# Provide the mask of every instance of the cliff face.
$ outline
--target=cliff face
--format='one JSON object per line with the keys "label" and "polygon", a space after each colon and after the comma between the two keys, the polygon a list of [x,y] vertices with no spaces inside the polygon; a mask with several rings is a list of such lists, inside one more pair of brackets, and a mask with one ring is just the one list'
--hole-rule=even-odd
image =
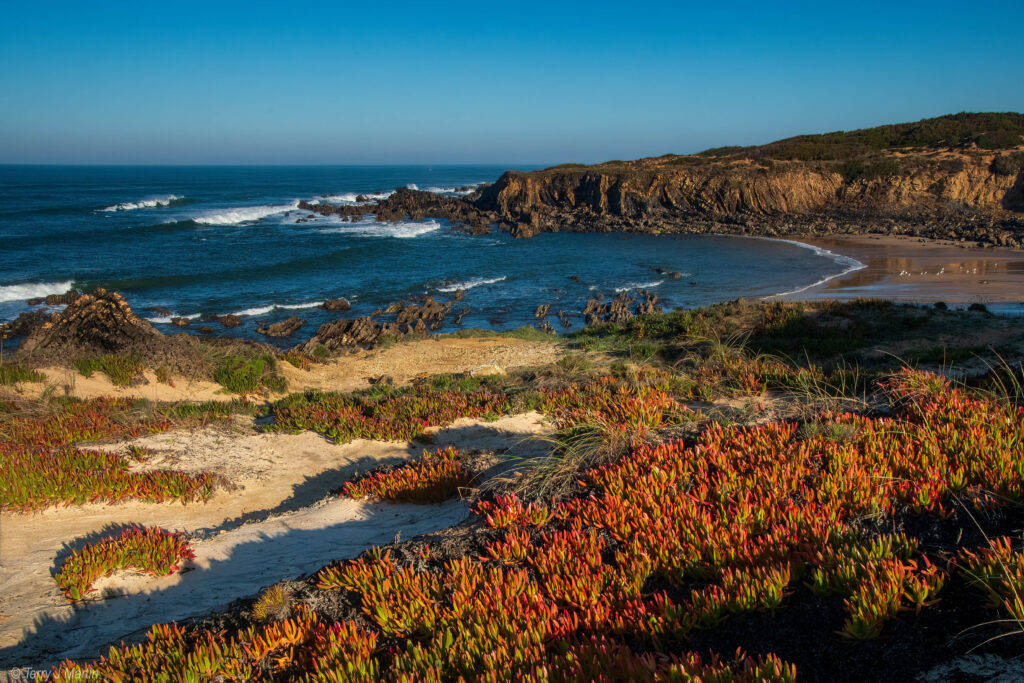
{"label": "cliff face", "polygon": [[906,154],[889,154],[869,166],[805,161],[710,160],[693,157],[666,157],[585,167],[560,167],[527,173],[507,171],[495,184],[484,189],[476,204],[479,209],[496,213],[506,228],[519,237],[545,231],[626,230],[641,232],[728,232],[774,234],[800,234],[810,232],[905,232],[1020,246],[1024,233],[1024,193],[1024,170],[997,172],[993,160],[999,154],[948,150]]}

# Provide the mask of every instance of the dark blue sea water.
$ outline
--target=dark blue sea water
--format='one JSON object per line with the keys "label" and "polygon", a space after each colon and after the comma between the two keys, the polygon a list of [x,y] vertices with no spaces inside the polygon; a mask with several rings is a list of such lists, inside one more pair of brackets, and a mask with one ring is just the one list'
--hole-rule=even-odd
{"label": "dark blue sea water", "polygon": [[[471,307],[461,326],[508,329],[535,322],[533,311],[540,302],[575,314],[576,322],[587,299],[599,291],[609,296],[621,289],[647,288],[659,294],[667,308],[699,306],[740,297],[762,297],[803,288],[856,265],[844,257],[781,241],[709,236],[646,236],[619,234],[547,234],[519,241],[499,232],[482,236],[466,235],[437,220],[376,223],[372,219],[353,224],[326,218],[297,222],[306,215],[294,209],[298,199],[353,203],[358,193],[385,193],[404,186],[452,194],[464,186],[497,180],[505,166],[297,167],[100,167],[0,166],[0,320],[8,320],[29,309],[25,299],[68,290],[101,287],[122,292],[136,311],[167,331],[178,330],[148,307],[164,307],[181,316],[239,313],[246,323],[228,334],[254,337],[257,321],[277,321],[296,314],[308,320],[298,337],[309,337],[319,324],[341,316],[315,307],[326,298],[347,297],[354,307],[346,316],[368,314],[396,300],[425,294],[446,300],[460,286],[467,295],[455,308]],[[684,273],[681,279],[667,279],[650,269],[654,266]]]}

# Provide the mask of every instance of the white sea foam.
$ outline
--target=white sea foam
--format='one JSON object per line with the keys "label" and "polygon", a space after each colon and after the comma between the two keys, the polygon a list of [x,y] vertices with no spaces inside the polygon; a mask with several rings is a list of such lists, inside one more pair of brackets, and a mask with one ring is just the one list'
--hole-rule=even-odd
{"label": "white sea foam", "polygon": [[[383,200],[391,196],[395,192],[390,191],[381,193],[365,192],[349,192],[345,193],[319,196],[316,201],[323,201],[328,203],[357,204],[364,204],[373,202]],[[364,197],[363,201],[356,199],[360,196]]]}
{"label": "white sea foam", "polygon": [[617,293],[636,289],[648,289],[656,287],[663,284],[664,280],[658,280],[660,281],[646,282],[637,282],[627,283],[627,285],[622,287],[618,287],[613,290]]}
{"label": "white sea foam", "polygon": [[406,187],[411,190],[419,190],[419,188],[417,184],[413,183],[409,183]]}
{"label": "white sea foam", "polygon": [[284,205],[266,205],[234,208],[225,210],[214,210],[192,217],[193,222],[208,225],[234,225],[257,221],[272,215],[281,214],[297,208],[298,202],[297,201]]}
{"label": "white sea foam", "polygon": [[413,238],[440,229],[441,225],[436,221],[432,220],[421,222],[408,221],[390,222],[377,222],[373,220],[365,220],[351,223],[336,220],[329,221],[337,226],[320,230],[323,233],[352,234],[370,236],[392,237],[403,239]]}
{"label": "white sea foam", "polygon": [[866,268],[866,265],[855,259],[817,246],[796,241],[774,238],[759,237],[755,238],[771,241],[783,242],[808,249],[819,255],[830,259],[844,267],[842,271],[822,278],[815,282],[792,290],[768,296],[761,298],[765,299],[793,295],[814,288],[829,281]]}
{"label": "white sea foam", "polygon": [[481,278],[458,282],[438,288],[438,291],[447,293],[454,292],[460,289],[465,291],[479,286],[497,283],[506,280],[506,276],[502,276],[495,278]]}
{"label": "white sea foam", "polygon": [[427,192],[450,195],[463,196],[470,194],[482,183],[473,183],[459,187],[430,187],[426,188]]}
{"label": "white sea foam", "polygon": [[155,208],[168,206],[174,202],[182,199],[185,197],[174,195],[161,196],[143,199],[136,202],[126,202],[106,207],[103,211],[108,212],[125,211],[148,208]]}
{"label": "white sea foam", "polygon": [[16,301],[62,294],[66,293],[73,285],[72,281],[45,283],[30,283],[0,286],[0,302]]}
{"label": "white sea foam", "polygon": [[267,314],[277,309],[288,310],[294,310],[318,307],[324,303],[323,301],[316,301],[314,302],[307,302],[299,304],[272,304],[260,307],[246,309],[233,313],[233,315],[242,316],[254,316]]}
{"label": "white sea foam", "polygon": [[169,324],[172,322],[172,318],[186,318],[192,320],[202,317],[200,313],[194,313],[196,314],[180,315],[173,314],[169,316],[151,317],[146,319],[149,323],[165,324]]}

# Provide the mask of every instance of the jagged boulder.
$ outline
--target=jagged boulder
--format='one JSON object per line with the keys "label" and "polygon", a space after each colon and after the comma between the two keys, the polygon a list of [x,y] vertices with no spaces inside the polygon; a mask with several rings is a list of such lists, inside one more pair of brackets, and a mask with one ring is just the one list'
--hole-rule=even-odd
{"label": "jagged boulder", "polygon": [[136,348],[149,346],[164,337],[148,323],[135,315],[121,295],[98,288],[91,294],[86,294],[77,298],[62,312],[54,314],[27,337],[20,348],[23,353],[48,353],[55,352],[63,354],[100,353],[119,353]]}
{"label": "jagged boulder", "polygon": [[346,311],[351,309],[351,304],[346,298],[339,298],[337,299],[330,299],[323,302],[319,307],[325,310],[334,312],[341,311]]}
{"label": "jagged boulder", "polygon": [[301,328],[305,321],[297,316],[293,316],[283,321],[258,328],[258,332],[266,336],[275,337],[289,337],[293,335]]}
{"label": "jagged boulder", "polygon": [[369,346],[376,342],[382,332],[382,327],[370,317],[366,316],[356,319],[342,319],[321,325],[316,334],[308,341],[295,347],[299,351],[312,354],[320,345],[334,351],[346,348]]}

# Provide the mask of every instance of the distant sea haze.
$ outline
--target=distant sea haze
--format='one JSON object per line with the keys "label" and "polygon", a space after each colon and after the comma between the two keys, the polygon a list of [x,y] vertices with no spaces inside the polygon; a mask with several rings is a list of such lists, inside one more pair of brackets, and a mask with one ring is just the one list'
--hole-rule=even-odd
{"label": "distant sea haze", "polygon": [[[101,287],[122,292],[137,313],[169,332],[171,316],[149,310],[157,307],[191,319],[232,313],[243,317],[243,326],[217,332],[256,339],[257,322],[274,322],[297,314],[309,323],[297,336],[310,336],[318,324],[340,317],[367,315],[396,301],[424,295],[447,301],[460,289],[465,295],[455,308],[469,308],[460,326],[506,330],[535,322],[534,311],[539,304],[549,303],[553,314],[562,309],[577,328],[584,323],[580,313],[590,297],[643,288],[656,293],[667,308],[700,306],[740,297],[761,297],[800,290],[860,265],[830,252],[783,241],[707,236],[554,233],[518,241],[499,231],[478,237],[451,230],[446,221],[435,219],[376,222],[371,215],[354,223],[299,211],[298,201],[354,204],[384,198],[399,186],[457,196],[500,177],[504,166],[260,167],[114,167],[0,166],[0,321],[30,309],[25,300],[76,289]],[[349,299],[353,309],[341,315],[319,309],[321,301],[341,297]],[[666,277],[654,269],[678,272],[682,277]]]}

